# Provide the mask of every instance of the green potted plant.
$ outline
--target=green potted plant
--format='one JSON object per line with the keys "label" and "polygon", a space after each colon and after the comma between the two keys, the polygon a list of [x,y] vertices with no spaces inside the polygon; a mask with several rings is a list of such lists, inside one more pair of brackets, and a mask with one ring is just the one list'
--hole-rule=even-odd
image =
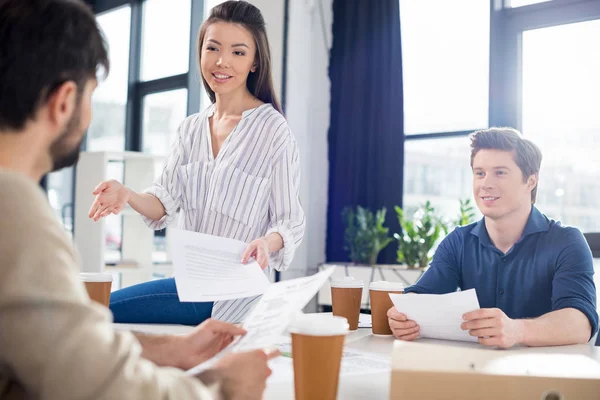
{"label": "green potted plant", "polygon": [[385,207],[379,210],[374,213],[363,207],[357,206],[356,211],[351,208],[345,208],[342,213],[346,226],[344,236],[345,248],[349,253],[352,263],[374,265],[376,263],[379,252],[389,244],[393,240],[388,235],[389,228],[384,226],[386,211]]}
{"label": "green potted plant", "polygon": [[467,225],[474,222],[475,210],[470,199],[459,200],[460,206],[459,217],[454,222],[455,226],[462,226]]}
{"label": "green potted plant", "polygon": [[397,206],[395,208],[399,223],[402,229],[402,235],[396,233],[394,236],[398,242],[397,261],[406,264],[408,268],[423,268],[428,266],[432,258],[435,247],[442,236],[446,231],[446,226],[437,215],[434,208],[428,200],[424,205],[420,207],[411,219],[407,218],[403,210]]}

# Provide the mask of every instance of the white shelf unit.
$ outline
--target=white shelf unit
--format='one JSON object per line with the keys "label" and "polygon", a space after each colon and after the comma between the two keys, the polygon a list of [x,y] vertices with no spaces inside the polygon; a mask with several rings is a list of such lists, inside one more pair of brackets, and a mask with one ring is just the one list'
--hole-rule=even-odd
{"label": "white shelf unit", "polygon": [[95,197],[92,193],[97,185],[102,181],[113,178],[108,173],[109,163],[122,163],[123,177],[122,183],[133,190],[138,192],[150,186],[154,179],[154,167],[158,157],[136,152],[82,152],[77,166],[76,181],[75,216],[75,243],[80,253],[82,263],[81,268],[83,272],[104,272],[121,273],[121,287],[150,280],[153,273],[152,258],[154,231],[145,224],[140,215],[130,208],[125,209],[119,216],[122,220],[121,253],[121,260],[126,264],[136,264],[129,267],[116,266],[106,267],[106,223],[105,218],[95,222],[87,216]]}

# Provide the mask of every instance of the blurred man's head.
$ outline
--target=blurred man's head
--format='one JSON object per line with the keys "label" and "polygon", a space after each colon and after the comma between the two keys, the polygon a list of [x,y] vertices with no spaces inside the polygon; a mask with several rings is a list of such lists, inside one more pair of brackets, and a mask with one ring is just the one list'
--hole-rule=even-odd
{"label": "blurred man's head", "polygon": [[79,0],[0,0],[0,135],[34,135],[37,144],[38,138],[47,148],[47,154],[52,164],[51,169],[55,170],[72,165],[77,161],[81,142],[91,119],[91,96],[97,84],[96,79],[98,71],[108,73],[109,65],[106,46],[92,11]]}

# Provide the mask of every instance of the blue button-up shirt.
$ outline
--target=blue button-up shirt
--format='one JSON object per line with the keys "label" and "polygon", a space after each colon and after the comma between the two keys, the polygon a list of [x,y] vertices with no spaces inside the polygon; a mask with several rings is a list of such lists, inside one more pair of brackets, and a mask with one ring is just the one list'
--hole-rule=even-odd
{"label": "blue button-up shirt", "polygon": [[405,292],[440,294],[475,288],[481,308],[500,308],[509,318],[535,318],[552,311],[567,308],[575,308],[584,313],[590,321],[593,335],[598,328],[598,315],[596,311],[596,290],[593,278],[594,271],[591,252],[581,232],[575,228],[562,226],[557,222],[548,218],[533,206],[521,238],[506,254],[496,248],[489,238],[484,219],[472,224],[457,228],[441,242],[427,271],[416,284],[406,288]]}

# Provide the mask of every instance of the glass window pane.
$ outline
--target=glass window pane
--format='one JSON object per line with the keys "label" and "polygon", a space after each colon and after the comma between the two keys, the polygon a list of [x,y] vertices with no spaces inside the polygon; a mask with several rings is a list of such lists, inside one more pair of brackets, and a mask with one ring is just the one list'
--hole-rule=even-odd
{"label": "glass window pane", "polygon": [[131,10],[129,5],[100,15],[97,18],[99,24],[104,33],[109,47],[110,73],[106,80],[100,80],[98,88],[94,92],[92,102],[92,119],[87,136],[87,151],[123,151],[125,146],[125,128],[128,79],[129,45]]}
{"label": "glass window pane", "polygon": [[159,156],[164,156],[168,155],[180,124],[185,119],[187,112],[187,89],[178,89],[170,91],[151,94],[146,96],[143,103],[143,152]]}
{"label": "glass window pane", "polygon": [[[459,215],[459,200],[470,199],[473,203],[472,186],[472,174],[470,166],[470,142],[468,137],[451,138],[416,140],[406,140],[405,145],[404,193],[403,206],[407,215],[412,216],[419,206],[429,200],[438,214],[448,223],[457,220]],[[474,204],[477,219],[482,217]]]}
{"label": "glass window pane", "polygon": [[523,96],[522,127],[524,135],[540,146],[543,155],[538,198],[539,208],[552,218],[560,220],[565,224],[575,226],[584,231],[600,231],[600,210],[597,206],[597,200],[600,196],[600,159],[597,152],[600,147],[600,75],[600,20],[590,21],[523,32]]}
{"label": "glass window pane", "polygon": [[508,0],[507,3],[508,3],[508,7],[510,7],[514,8],[533,4],[541,3],[550,1],[552,0]]}
{"label": "glass window pane", "polygon": [[143,8],[142,57],[141,70],[141,78],[145,81],[157,79],[188,72],[191,16],[191,0],[145,0]]}
{"label": "glass window pane", "polygon": [[[105,264],[117,264],[122,258],[122,245],[123,223],[123,216],[110,214],[110,215],[104,218],[105,224]],[[120,182],[123,182],[124,176],[124,167],[123,162],[109,162],[107,165],[107,179],[114,179]]]}
{"label": "glass window pane", "polygon": [[[156,93],[148,95],[144,98],[143,109],[143,152],[157,156],[167,156],[176,137],[178,127],[185,118],[187,114],[187,89],[178,89],[178,90]],[[167,252],[167,241],[163,231],[158,231],[154,239],[153,262],[164,262],[168,261]],[[155,164],[155,176],[159,175],[164,167],[165,158],[157,157]]]}
{"label": "glass window pane", "polygon": [[486,0],[401,0],[400,5],[403,63],[404,109],[405,133],[410,134],[471,130],[488,127],[488,106],[490,2]]}
{"label": "glass window pane", "polygon": [[57,217],[62,223],[66,231],[71,235],[73,231],[73,205],[72,201],[73,187],[73,168],[69,167],[47,175],[46,186],[49,203],[53,209]]}

